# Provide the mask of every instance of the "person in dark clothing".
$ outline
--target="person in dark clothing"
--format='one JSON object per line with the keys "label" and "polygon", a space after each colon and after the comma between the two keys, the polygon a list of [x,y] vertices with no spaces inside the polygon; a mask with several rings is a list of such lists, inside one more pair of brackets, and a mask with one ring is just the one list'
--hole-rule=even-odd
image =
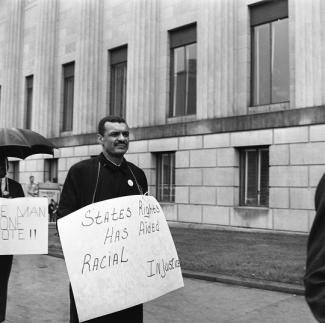
{"label": "person in dark clothing", "polygon": [[304,278],[305,292],[306,301],[315,317],[319,322],[325,322],[325,173],[321,179],[317,187],[315,195],[315,203],[316,215],[308,238],[307,249],[307,253],[306,270]]}
{"label": "person in dark clothing", "polygon": [[57,210],[57,203],[53,200],[55,199],[51,199],[51,200],[48,206],[49,220],[51,222],[55,222]]}
{"label": "person in dark clothing", "polygon": [[[4,155],[0,155],[0,198],[8,198],[23,197],[24,195],[23,189],[19,183],[6,177],[8,167],[8,163],[7,159]],[[3,322],[5,319],[7,299],[7,295],[8,283],[12,265],[13,257],[12,255],[0,255],[0,322]]]}
{"label": "person in dark clothing", "polygon": [[[102,152],[99,156],[79,162],[71,167],[66,178],[61,195],[58,211],[58,218],[65,216],[91,203],[124,196],[143,194],[147,192],[148,188],[146,177],[143,171],[133,164],[125,160],[124,155],[127,152],[129,144],[129,130],[128,126],[123,118],[112,116],[108,116],[99,121],[98,128],[98,141],[102,148]],[[143,306],[141,304],[136,306],[114,313],[87,321],[87,322],[132,323],[143,323]],[[79,322],[72,290],[70,284],[70,323],[75,323]]]}

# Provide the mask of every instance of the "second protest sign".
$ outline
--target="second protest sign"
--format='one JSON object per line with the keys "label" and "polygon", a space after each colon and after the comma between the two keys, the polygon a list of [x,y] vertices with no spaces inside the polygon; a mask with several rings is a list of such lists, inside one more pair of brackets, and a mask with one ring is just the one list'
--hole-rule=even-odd
{"label": "second protest sign", "polygon": [[32,197],[28,198],[23,197],[19,198],[0,198],[0,255],[36,254],[48,254],[48,204],[46,198]]}

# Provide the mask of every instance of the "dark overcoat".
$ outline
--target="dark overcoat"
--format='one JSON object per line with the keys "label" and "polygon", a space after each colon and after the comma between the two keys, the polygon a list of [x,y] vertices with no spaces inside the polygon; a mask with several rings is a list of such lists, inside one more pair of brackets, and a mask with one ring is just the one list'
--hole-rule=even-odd
{"label": "dark overcoat", "polygon": [[[0,322],[4,321],[6,312],[7,294],[8,283],[11,269],[12,265],[13,255],[1,255],[0,258],[0,315]],[[11,198],[20,197],[24,197],[24,193],[22,188],[20,184],[15,181],[8,178],[8,182],[9,190],[6,186],[6,191],[9,192],[9,196],[4,196],[4,192],[2,192],[0,186],[0,197],[7,197]]]}
{"label": "dark overcoat", "polygon": [[316,319],[320,322],[325,322],[325,174],[324,174],[317,187],[315,195],[315,203],[316,215],[309,235],[307,247],[307,253],[306,270],[304,278],[305,290],[305,296],[308,304]]}
{"label": "dark overcoat", "polygon": [[[125,196],[143,194],[147,192],[148,188],[146,177],[143,171],[133,164],[123,159],[122,164],[118,167],[106,159],[102,153],[99,156],[79,162],[71,167],[66,178],[60,200],[58,214],[58,218],[68,215],[68,214],[94,202]],[[143,321],[143,311],[142,304],[118,312],[87,321],[87,322],[132,323],[139,323]],[[72,290],[70,289],[70,323],[79,322],[74,301]]]}

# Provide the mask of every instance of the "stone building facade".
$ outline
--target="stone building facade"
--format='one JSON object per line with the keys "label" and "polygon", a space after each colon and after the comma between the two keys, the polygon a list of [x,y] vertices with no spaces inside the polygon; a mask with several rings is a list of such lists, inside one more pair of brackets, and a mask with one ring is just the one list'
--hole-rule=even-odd
{"label": "stone building facade", "polygon": [[27,183],[31,173],[39,183],[57,176],[59,184],[63,184],[68,170],[74,163],[100,153],[100,148],[96,140],[96,126],[100,118],[111,113],[113,101],[121,108],[131,128],[131,141],[127,159],[144,169],[148,179],[150,192],[160,200],[169,221],[206,226],[225,226],[308,232],[314,217],[313,198],[317,184],[325,169],[325,30],[325,3],[320,0],[259,1],[255,0],[69,0],[0,0],[0,127],[28,127],[51,139],[58,147],[54,157],[37,155],[22,161],[10,160],[20,182]]}

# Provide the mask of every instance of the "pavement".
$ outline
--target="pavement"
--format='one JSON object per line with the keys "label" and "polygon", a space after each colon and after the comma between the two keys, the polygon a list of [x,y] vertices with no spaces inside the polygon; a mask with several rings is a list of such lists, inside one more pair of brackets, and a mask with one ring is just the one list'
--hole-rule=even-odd
{"label": "pavement", "polygon": [[[188,323],[203,323],[218,322],[222,323],[241,322],[252,323],[256,322],[285,323],[311,323],[315,322],[305,302],[304,297],[292,294],[225,284],[219,282],[184,278],[185,287],[158,298],[144,305],[144,323],[173,323],[177,322]],[[5,322],[18,323],[68,322],[69,318],[68,276],[63,259],[46,255],[34,255],[30,256],[15,256],[9,284],[7,312],[7,318]]]}

